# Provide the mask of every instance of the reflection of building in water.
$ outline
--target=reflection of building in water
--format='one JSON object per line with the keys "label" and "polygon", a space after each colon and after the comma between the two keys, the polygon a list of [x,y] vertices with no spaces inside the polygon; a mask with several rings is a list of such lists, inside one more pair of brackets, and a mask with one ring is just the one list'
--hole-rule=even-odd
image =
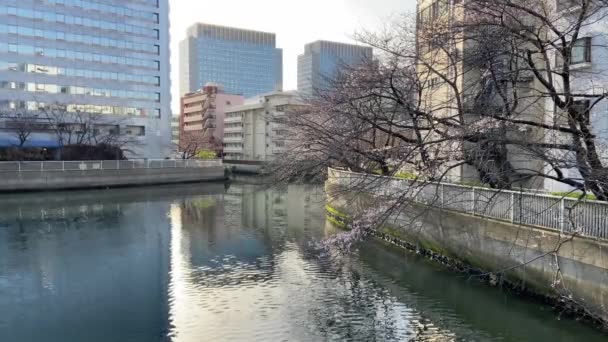
{"label": "reflection of building in water", "polygon": [[283,228],[291,232],[300,234],[307,231],[316,230],[311,228],[324,225],[325,219],[323,213],[324,200],[323,193],[319,188],[310,186],[291,185],[284,189],[275,189],[264,191],[259,191],[243,195],[243,202],[242,206],[243,218],[243,226],[261,229],[271,227],[275,230],[278,228]]}
{"label": "reflection of building in water", "polygon": [[269,227],[277,228],[285,225],[284,219],[286,215],[286,194],[282,191],[273,189],[266,191],[255,191],[247,192],[242,195],[242,223],[244,227],[259,229],[266,231]]}
{"label": "reflection of building in water", "polygon": [[[214,256],[236,253],[236,258],[244,262],[248,262],[254,260],[265,253],[261,244],[252,237],[245,237],[226,223],[224,195],[214,195],[185,200],[179,204],[179,214],[181,218],[181,234],[183,242],[189,246],[182,246],[183,249],[187,249],[190,257],[189,263],[199,266],[207,266]],[[235,245],[240,245],[246,238],[251,238],[250,242],[245,244],[246,248],[235,249]],[[198,241],[198,244],[189,244],[189,241]]]}
{"label": "reflection of building in water", "polygon": [[[282,190],[269,190],[254,186],[232,185],[222,199],[222,203],[216,203],[215,207],[195,205],[196,201],[181,202],[172,206],[171,215],[172,227],[170,301],[170,321],[182,340],[189,340],[220,340],[225,339],[227,330],[237,340],[244,340],[253,332],[268,324],[278,327],[285,327],[293,311],[293,293],[305,293],[298,289],[302,283],[311,283],[314,276],[306,271],[318,267],[309,263],[299,244],[306,245],[306,239],[296,239],[296,228],[288,227],[287,223],[292,211],[297,214],[292,215],[293,227],[297,227],[301,224],[313,224],[314,219],[306,220],[307,212],[312,209],[314,196],[306,196],[304,188],[295,187]],[[299,300],[304,312],[308,312],[309,308],[305,300]],[[293,339],[301,340],[294,330],[288,330]],[[304,208],[298,204],[297,199],[309,202]],[[208,216],[223,216],[222,220]]]}
{"label": "reflection of building in water", "polygon": [[293,185],[288,187],[287,191],[288,193],[288,201],[287,205],[288,209],[288,224],[291,229],[299,229],[310,230],[313,226],[318,227],[324,224],[325,220],[323,207],[325,203],[324,199],[324,195],[320,188],[309,186],[297,186]]}
{"label": "reflection of building in water", "polygon": [[[167,219],[168,204],[161,202],[137,202],[128,204],[97,200],[91,195],[90,200],[77,203],[13,207],[10,215],[0,208],[0,315],[0,333],[7,341],[46,340],[47,334],[63,323],[70,322],[75,327],[61,332],[63,340],[99,341],[87,335],[92,331],[117,331],[124,335],[137,334],[143,340],[151,340],[159,335],[165,324],[163,315],[158,313],[166,300],[164,275],[168,272],[169,233]],[[36,322],[36,329],[31,329],[32,322]],[[3,330],[5,324],[9,327],[9,331]]]}

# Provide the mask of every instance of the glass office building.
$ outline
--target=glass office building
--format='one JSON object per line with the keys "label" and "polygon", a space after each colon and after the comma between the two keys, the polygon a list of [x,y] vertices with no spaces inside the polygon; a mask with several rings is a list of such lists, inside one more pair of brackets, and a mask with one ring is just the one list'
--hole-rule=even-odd
{"label": "glass office building", "polygon": [[[169,64],[168,0],[0,0],[0,106],[3,119],[0,119],[0,147],[16,143],[9,124],[11,115],[34,115],[40,117],[51,105],[67,112],[93,114],[101,119],[97,130],[105,128],[121,135],[131,135],[128,140],[133,157],[166,157],[171,147],[171,126]],[[53,144],[53,135],[45,131],[42,122],[25,145],[46,147]]]}
{"label": "glass office building", "polygon": [[199,23],[192,26],[188,29],[187,38],[180,43],[180,95],[197,91],[205,84],[211,82],[221,85],[226,93],[249,97],[282,89],[282,50],[276,47],[276,34]]}
{"label": "glass office building", "polygon": [[315,91],[321,90],[327,87],[327,81],[334,77],[340,66],[344,65],[348,65],[352,66],[373,58],[373,52],[371,47],[324,41],[317,41],[305,45],[305,51],[303,55],[298,56],[298,91],[301,95],[308,96],[313,95]]}

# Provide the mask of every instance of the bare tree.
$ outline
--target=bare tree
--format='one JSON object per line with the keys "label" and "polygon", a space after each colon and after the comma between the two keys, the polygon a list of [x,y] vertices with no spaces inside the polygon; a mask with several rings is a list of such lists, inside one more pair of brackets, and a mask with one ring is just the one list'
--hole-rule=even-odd
{"label": "bare tree", "polygon": [[180,152],[181,158],[185,160],[187,159],[191,159],[195,157],[197,152],[201,147],[200,141],[191,134],[187,134],[182,131],[180,135],[180,140],[178,146],[178,151]]}
{"label": "bare tree", "polygon": [[65,105],[59,104],[54,104],[45,106],[39,108],[40,116],[44,119],[47,131],[50,131],[55,137],[61,151],[65,146],[106,146],[119,149],[125,152],[130,152],[135,155],[133,148],[140,144],[137,135],[121,133],[121,127],[125,125],[127,118],[119,118],[96,113],[87,113],[80,111],[70,111]]}
{"label": "bare tree", "polygon": [[15,110],[10,111],[2,113],[0,116],[5,119],[5,124],[6,128],[12,132],[19,142],[18,147],[23,147],[29,139],[32,133],[40,129],[41,126],[39,117],[26,112],[22,112]]}
{"label": "bare tree", "polygon": [[[309,99],[309,110],[290,116],[288,125],[294,128],[291,158],[282,158],[283,163],[297,159],[300,166],[306,164],[309,168],[336,165],[367,171],[378,169],[385,175],[406,170],[434,180],[451,176],[486,183],[493,187],[509,189],[515,186],[541,187],[546,179],[562,183],[584,192],[590,191],[599,199],[608,199],[608,173],[602,157],[603,139],[593,131],[592,110],[605,102],[605,92],[589,85],[584,90],[578,85],[594,76],[571,67],[573,51],[579,49],[581,33],[604,20],[606,6],[603,1],[577,0],[579,6],[575,16],[565,16],[555,8],[554,2],[541,0],[511,1],[507,0],[491,1],[475,0],[429,10],[433,15],[426,18],[423,10],[417,26],[399,23],[382,32],[364,32],[358,35],[361,41],[376,48],[380,59],[375,63],[345,70],[333,80],[329,89]],[[289,175],[288,164],[281,174]],[[385,164],[389,160],[394,164],[392,168]]]}
{"label": "bare tree", "polygon": [[[414,225],[420,214],[411,198],[423,199],[431,208],[439,199],[437,194],[423,191],[431,181],[474,181],[497,189],[540,188],[546,182],[556,182],[582,192],[581,199],[590,191],[599,200],[608,201],[608,171],[606,143],[608,137],[594,127],[606,101],[605,81],[601,72],[587,65],[593,49],[607,48],[597,34],[607,29],[608,3],[604,1],[580,0],[561,2],[542,0],[472,0],[468,1],[438,1],[415,18],[410,16],[380,32],[360,32],[358,40],[376,48],[378,61],[345,69],[331,82],[329,88],[307,99],[308,108],[288,115],[286,123],[290,132],[287,152],[277,161],[276,176],[284,181],[311,175],[323,178],[326,167],[340,167],[360,172],[363,176],[340,191],[377,194],[379,189],[392,191],[379,195],[371,210],[359,210],[352,219],[353,231],[336,240],[346,246],[386,223],[389,218],[399,218],[402,225]],[[371,173],[417,179],[416,185],[403,188],[385,186],[391,178],[364,176]],[[562,245],[577,234],[579,228],[571,219],[569,231],[547,255],[557,256]],[[567,8],[555,7],[566,2]]]}

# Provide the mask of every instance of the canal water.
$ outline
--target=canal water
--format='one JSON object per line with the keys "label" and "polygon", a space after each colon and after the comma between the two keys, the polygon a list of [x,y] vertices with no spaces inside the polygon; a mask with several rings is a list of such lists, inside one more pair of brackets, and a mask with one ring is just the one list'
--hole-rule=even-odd
{"label": "canal water", "polygon": [[549,307],[529,302],[446,271],[435,264],[376,242],[366,242],[350,256],[332,257],[319,253],[315,243],[337,231],[325,220],[322,187],[292,186],[282,189],[264,189],[250,185],[201,184],[142,188],[0,196],[0,342],[142,341],[327,341],[607,341],[606,336],[568,319],[559,319]]}

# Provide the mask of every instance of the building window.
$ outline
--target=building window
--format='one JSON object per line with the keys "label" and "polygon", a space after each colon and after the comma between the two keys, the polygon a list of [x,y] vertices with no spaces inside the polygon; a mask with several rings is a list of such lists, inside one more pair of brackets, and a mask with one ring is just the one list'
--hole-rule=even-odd
{"label": "building window", "polygon": [[556,10],[559,12],[570,9],[576,6],[580,6],[580,2],[575,0],[557,0],[556,6]]}
{"label": "building window", "polygon": [[571,64],[587,63],[591,61],[591,37],[581,38],[576,40],[572,46],[571,57]]}
{"label": "building window", "polygon": [[136,136],[145,136],[145,127],[143,126],[126,126],[125,134],[127,135]]}
{"label": "building window", "polygon": [[579,100],[573,102],[572,107],[577,113],[582,114],[586,113],[589,109],[590,105],[591,105],[590,100]]}
{"label": "building window", "polygon": [[[570,65],[574,65],[584,63],[591,63],[591,37],[585,37],[576,40],[572,45],[571,52]],[[561,54],[557,52],[556,57],[556,65],[559,67],[563,66],[563,59]]]}

